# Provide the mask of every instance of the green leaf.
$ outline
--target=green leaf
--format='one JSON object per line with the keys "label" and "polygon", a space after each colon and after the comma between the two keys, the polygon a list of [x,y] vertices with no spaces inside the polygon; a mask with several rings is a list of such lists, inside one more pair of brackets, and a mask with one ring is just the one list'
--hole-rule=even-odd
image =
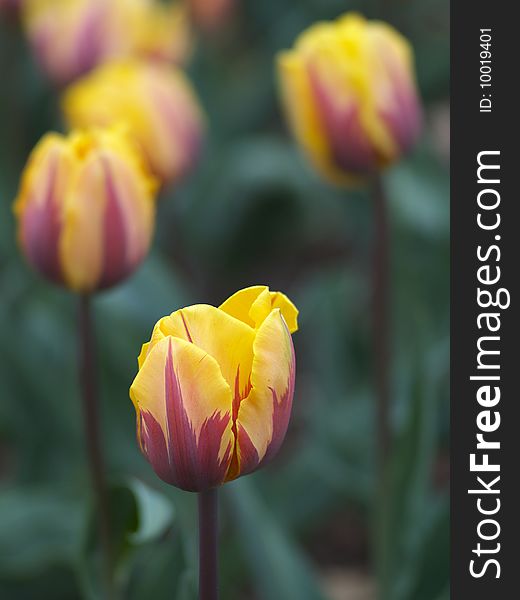
{"label": "green leaf", "polygon": [[[436,536],[436,552],[441,555],[443,563],[449,541],[449,531],[442,525],[448,512],[442,509],[442,496],[432,490],[431,475],[437,449],[438,423],[436,412],[437,406],[433,392],[434,385],[431,379],[425,375],[421,364],[412,364],[412,383],[409,410],[403,429],[397,439],[389,467],[389,484],[387,494],[378,507],[377,544],[381,589],[385,590],[385,598],[393,600],[414,600],[419,597],[429,600],[426,590],[440,592],[446,580],[442,575],[442,569],[437,569],[436,574],[440,576],[436,585],[424,585],[427,578],[431,579],[424,553],[433,545],[431,538]],[[414,589],[421,589],[421,595],[415,594]],[[425,578],[423,582],[421,573]]]}
{"label": "green leaf", "polygon": [[[111,521],[111,538],[117,588],[125,588],[132,575],[132,571],[135,567],[136,554],[141,546],[145,546],[155,541],[166,532],[173,522],[175,512],[172,502],[160,492],[149,487],[144,483],[135,479],[112,484],[109,489],[109,494]],[[101,565],[102,556],[99,540],[96,513],[92,512],[90,525],[86,532],[83,557],[80,565],[79,574],[86,596],[95,597],[101,577],[102,570]]]}
{"label": "green leaf", "polygon": [[39,573],[52,566],[74,563],[78,559],[80,549],[79,542],[83,525],[83,506],[80,500],[62,495],[56,489],[42,488],[23,488],[4,490],[0,495],[0,558],[0,576],[19,576],[31,573]]}
{"label": "green leaf", "polygon": [[249,481],[242,479],[226,488],[226,496],[232,507],[234,520],[242,547],[254,580],[255,590],[263,600],[324,600],[325,597],[313,573],[310,565],[282,527],[262,504]]}
{"label": "green leaf", "polygon": [[125,589],[124,599],[133,600],[147,600],[151,598],[155,600],[169,600],[173,598],[177,600],[196,600],[196,589],[192,585],[191,571],[184,561],[181,541],[178,531],[174,531],[169,535],[165,536],[158,541],[141,546],[135,553],[131,571]]}
{"label": "green leaf", "polygon": [[151,541],[155,539],[165,532],[167,528],[171,526],[175,515],[174,507],[170,500],[158,491],[151,488],[141,481],[133,478],[129,483],[129,487],[133,493],[137,504],[137,528],[135,532],[129,534],[129,541],[133,544],[142,544]]}

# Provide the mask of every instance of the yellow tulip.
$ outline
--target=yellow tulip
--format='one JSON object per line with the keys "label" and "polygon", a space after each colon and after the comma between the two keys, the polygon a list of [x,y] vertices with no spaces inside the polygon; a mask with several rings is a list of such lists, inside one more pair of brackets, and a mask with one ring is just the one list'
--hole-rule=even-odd
{"label": "yellow tulip", "polygon": [[169,182],[177,179],[191,169],[199,155],[203,135],[204,121],[202,111],[190,83],[179,69],[170,65],[133,60],[105,64],[71,86],[65,93],[62,104],[65,117],[71,127],[107,126],[116,123],[124,123],[140,145],[152,171],[162,182]]}
{"label": "yellow tulip", "polygon": [[139,371],[130,389],[130,396],[136,409],[138,438],[142,451],[159,477],[168,483],[189,491],[203,491],[254,471],[276,454],[284,439],[290,417],[294,389],[295,359],[291,333],[297,330],[297,310],[290,300],[280,292],[270,292],[266,286],[254,286],[237,292],[218,308],[207,305],[196,305],[181,309],[159,320],[153,331],[150,342],[143,345],[139,360]]}
{"label": "yellow tulip", "polygon": [[38,62],[51,79],[59,84],[64,84],[89,71],[97,65],[112,59],[130,57],[150,57],[171,60],[179,64],[184,63],[190,53],[192,37],[185,8],[177,3],[165,5],[158,0],[25,0],[23,4],[23,18],[24,28]]}
{"label": "yellow tulip", "polygon": [[421,113],[415,82],[412,50],[407,40],[388,24],[378,21],[368,21],[358,14],[350,13],[333,22],[318,23],[303,33],[296,42],[294,49],[281,53],[278,59],[278,70],[283,102],[293,134],[314,167],[326,178],[337,183],[347,183],[361,176],[369,175],[392,163],[409,150],[416,140],[420,131]]}
{"label": "yellow tulip", "polygon": [[14,205],[15,214],[17,218],[19,243],[29,263],[44,276],[77,292],[85,293],[112,286],[132,273],[147,254],[154,230],[157,185],[143,163],[139,152],[123,131],[113,129],[88,132],[74,132],[67,137],[53,133],[45,135],[32,152],[22,177],[19,193]]}

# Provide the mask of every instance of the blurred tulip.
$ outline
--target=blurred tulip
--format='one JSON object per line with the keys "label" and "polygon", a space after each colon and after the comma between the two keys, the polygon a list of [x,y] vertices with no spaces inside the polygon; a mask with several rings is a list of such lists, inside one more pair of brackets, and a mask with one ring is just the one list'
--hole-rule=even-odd
{"label": "blurred tulip", "polygon": [[284,105],[294,135],[317,170],[330,180],[339,183],[346,183],[359,176],[369,175],[399,159],[415,142],[420,132],[421,112],[415,81],[412,50],[406,39],[390,26],[380,21],[368,21],[358,14],[348,14],[333,22],[315,24],[299,37],[293,50],[280,53],[278,61],[278,69]]}
{"label": "blurred tulip", "polygon": [[33,151],[23,174],[19,194],[13,207],[18,221],[18,234],[21,247],[30,264],[45,277],[76,292],[85,293],[109,287],[122,280],[133,272],[147,254],[154,230],[156,183],[145,168],[139,152],[123,132],[116,129],[74,133],[67,137],[52,133],[45,135]]}
{"label": "blurred tulip", "polygon": [[191,85],[182,72],[173,66],[142,61],[125,61],[103,65],[69,88],[64,95],[63,108],[66,119],[71,127],[107,126],[117,122],[124,123],[140,145],[154,174],[165,183],[178,178],[191,169],[199,155],[203,133],[203,114]]}
{"label": "blurred tulip", "polygon": [[235,9],[235,0],[188,0],[189,8],[194,22],[202,31],[212,32],[219,29],[224,23],[230,19]]}
{"label": "blurred tulip", "polygon": [[50,78],[58,84],[64,84],[89,71],[97,65],[111,59],[138,56],[157,58],[183,63],[190,52],[191,38],[186,11],[178,3],[166,5],[156,0],[25,0],[23,13],[25,29],[37,59]]}
{"label": "blurred tulip", "polygon": [[297,330],[297,309],[286,296],[278,292],[270,292],[266,286],[255,286],[237,292],[218,308],[207,305],[190,306],[161,319],[154,328],[150,342],[143,345],[139,360],[139,371],[129,391],[137,413],[138,439],[143,452],[159,477],[168,483],[189,491],[203,491],[254,471],[276,454],[285,436],[290,416],[294,389],[295,357],[290,333]]}

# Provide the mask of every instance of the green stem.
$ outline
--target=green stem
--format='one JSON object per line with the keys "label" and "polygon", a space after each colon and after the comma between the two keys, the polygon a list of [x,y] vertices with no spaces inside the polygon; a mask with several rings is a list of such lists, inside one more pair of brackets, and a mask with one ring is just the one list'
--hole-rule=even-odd
{"label": "green stem", "polygon": [[374,229],[374,240],[372,282],[372,296],[374,368],[376,392],[376,422],[377,432],[379,473],[382,478],[391,444],[390,411],[389,344],[390,266],[390,240],[388,210],[388,204],[381,176],[376,176],[373,181]]}
{"label": "green stem", "polygon": [[390,234],[388,210],[388,203],[381,177],[377,174],[372,181],[372,190],[374,218],[373,264],[372,275],[372,335],[376,400],[377,479],[376,516],[375,514],[376,532],[375,549],[379,583],[378,598],[385,598],[389,554],[388,521],[387,517],[389,477],[388,469],[392,442],[390,419],[390,326],[389,322],[390,308]]}
{"label": "green stem", "polygon": [[114,598],[113,580],[110,513],[103,455],[101,446],[99,424],[99,398],[97,374],[94,327],[92,317],[91,296],[82,294],[79,299],[79,305],[80,377],[82,392],[86,447],[93,489],[95,497],[97,518],[103,565],[103,570],[106,598]]}
{"label": "green stem", "polygon": [[199,600],[218,600],[218,543],[217,539],[218,519],[218,493],[217,488],[198,493],[199,519]]}

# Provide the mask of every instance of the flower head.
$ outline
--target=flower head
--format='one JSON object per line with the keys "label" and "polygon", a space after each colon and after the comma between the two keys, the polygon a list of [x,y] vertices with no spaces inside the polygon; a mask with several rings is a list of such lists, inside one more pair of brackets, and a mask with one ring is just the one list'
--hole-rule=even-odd
{"label": "flower head", "polygon": [[141,147],[154,174],[162,181],[170,182],[177,179],[191,169],[198,157],[202,142],[204,123],[202,111],[190,83],[180,70],[170,65],[133,60],[105,64],[66,90],[63,100],[63,107],[66,118],[71,127],[105,126],[115,123],[124,123]]}
{"label": "flower head", "polygon": [[179,64],[185,61],[191,50],[191,34],[185,9],[179,3],[165,5],[157,0],[25,0],[23,7],[24,27],[38,62],[53,81],[61,85],[69,82],[100,64],[109,60],[128,57],[141,57],[171,60]]}
{"label": "flower head", "polygon": [[154,230],[156,184],[143,163],[139,152],[123,131],[112,129],[87,132],[74,132],[67,137],[53,133],[45,135],[33,151],[23,174],[19,193],[14,205],[20,245],[29,263],[44,276],[77,292],[84,293],[110,287],[132,273],[147,254]]}
{"label": "flower head", "polygon": [[144,345],[139,358],[139,371],[130,389],[130,395],[136,409],[138,439],[141,449],[159,477],[168,483],[189,491],[202,491],[254,471],[276,454],[285,436],[290,416],[294,389],[295,359],[291,333],[297,330],[297,309],[287,297],[279,292],[270,292],[266,286],[254,286],[237,292],[218,308],[207,305],[196,305],[181,309],[157,322],[150,341]]}
{"label": "flower head", "polygon": [[406,39],[390,26],[380,21],[368,21],[359,15],[350,13],[333,22],[318,23],[303,33],[297,41],[293,50],[281,53],[278,60],[278,69],[283,100],[290,124],[296,138],[315,168],[327,178],[335,182],[344,183],[361,176],[369,175],[395,161],[410,149],[420,133],[421,112],[415,84],[412,50]]}

